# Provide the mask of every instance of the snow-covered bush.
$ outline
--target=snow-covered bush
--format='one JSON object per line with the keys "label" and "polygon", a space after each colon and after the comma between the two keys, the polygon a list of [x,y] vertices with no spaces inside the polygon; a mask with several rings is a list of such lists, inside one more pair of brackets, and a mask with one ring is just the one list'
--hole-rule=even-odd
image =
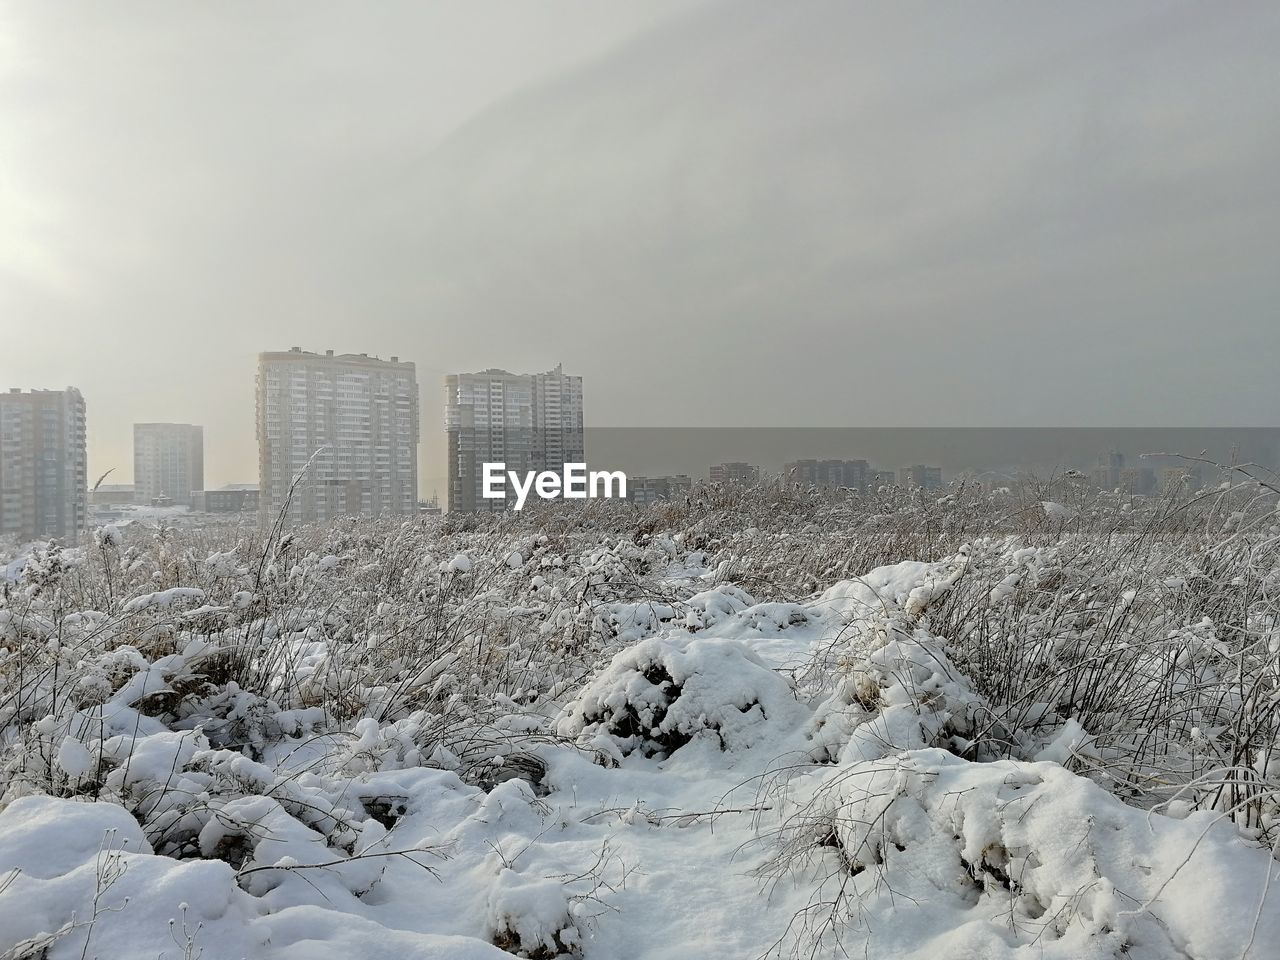
{"label": "snow-covered bush", "polygon": [[499,946],[519,956],[536,960],[551,960],[558,957],[579,956],[581,934],[571,914],[569,901],[562,882],[555,878],[527,878],[509,868],[503,868],[494,883],[488,906],[491,917],[493,941]]}
{"label": "snow-covered bush", "polygon": [[655,637],[632,645],[615,656],[610,664],[584,687],[557,720],[557,732],[616,761],[633,752],[661,759],[696,739],[712,742],[721,750],[736,752],[753,746],[765,729],[791,726],[808,714],[796,701],[789,683],[738,642],[711,638]]}
{"label": "snow-covered bush", "polygon": [[[806,785],[805,801],[790,809],[782,830],[782,862],[789,877],[808,872],[821,879],[788,934],[798,954],[812,955],[858,938],[860,951],[872,956],[919,957],[939,956],[1034,957],[1069,960],[1080,957],[1239,958],[1256,945],[1263,957],[1280,938],[1280,913],[1263,911],[1262,876],[1276,869],[1268,851],[1251,846],[1220,816],[1204,811],[1181,820],[1151,816],[1119,802],[1096,785],[1052,762],[969,763],[942,750],[918,750],[838,769]],[[867,918],[892,910],[896,921],[878,925]]]}
{"label": "snow-covered bush", "polygon": [[994,757],[988,742],[975,742],[980,728],[993,720],[991,711],[951,663],[940,644],[921,629],[912,636],[891,623],[883,637],[883,643],[855,662],[834,693],[820,704],[812,722],[812,737],[818,758],[829,761],[852,762],[875,761],[903,750],[937,746],[963,756]]}

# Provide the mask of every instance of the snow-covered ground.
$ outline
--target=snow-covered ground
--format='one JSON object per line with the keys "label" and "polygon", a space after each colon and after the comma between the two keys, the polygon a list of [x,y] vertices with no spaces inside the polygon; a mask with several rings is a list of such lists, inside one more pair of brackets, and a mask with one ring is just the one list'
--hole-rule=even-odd
{"label": "snow-covered ground", "polygon": [[[1102,508],[1033,512],[1019,529],[996,527],[1008,505],[899,499],[863,504],[715,502],[633,513],[389,524],[356,523],[268,542],[185,543],[180,532],[105,529],[82,551],[33,550],[0,604],[3,808],[0,812],[0,957],[203,958],[724,958],[1280,958],[1276,721],[1280,644],[1269,600],[1276,588],[1274,504],[1203,515],[1213,536],[1113,519]],[[875,563],[909,543],[920,558]],[[1250,548],[1228,563],[1221,543]]]}

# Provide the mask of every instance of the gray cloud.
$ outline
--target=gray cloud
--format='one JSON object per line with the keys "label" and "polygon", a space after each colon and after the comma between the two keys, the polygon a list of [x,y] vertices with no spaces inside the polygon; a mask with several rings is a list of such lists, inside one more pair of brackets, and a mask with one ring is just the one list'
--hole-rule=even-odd
{"label": "gray cloud", "polygon": [[299,345],[406,355],[420,363],[426,432],[434,434],[439,372],[495,365],[541,369],[557,361],[587,378],[589,422],[619,424],[1270,424],[1280,395],[1274,374],[1280,108],[1280,10],[1269,4],[887,5],[756,1],[652,7],[563,3],[494,8],[306,5],[223,7],[13,7],[2,17],[18,55],[1,75],[0,201],[9,228],[0,244],[0,292],[6,336],[0,381],[84,387],[95,433],[94,466],[126,458],[128,422],[165,416],[207,423],[213,479],[252,477],[252,356],[259,349]]}

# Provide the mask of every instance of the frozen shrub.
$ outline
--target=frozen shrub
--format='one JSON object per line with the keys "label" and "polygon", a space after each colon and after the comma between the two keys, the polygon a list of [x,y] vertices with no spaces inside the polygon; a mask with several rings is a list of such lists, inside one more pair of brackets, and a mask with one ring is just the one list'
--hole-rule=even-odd
{"label": "frozen shrub", "polygon": [[504,867],[494,882],[487,906],[490,916],[493,942],[502,949],[530,960],[552,960],[581,956],[581,935],[570,911],[570,905],[563,882],[554,878],[530,878]]}
{"label": "frozen shrub", "polygon": [[615,760],[636,751],[646,756],[665,757],[696,739],[708,740],[727,752],[749,748],[762,737],[767,723],[779,729],[794,725],[808,713],[795,699],[790,684],[739,642],[709,638],[655,637],[624,648],[598,676],[591,680],[561,714],[557,722],[558,732]]}
{"label": "frozen shrub", "polygon": [[727,583],[723,583],[711,590],[703,591],[692,596],[683,604],[684,614],[680,624],[691,633],[714,627],[720,623],[731,620],[735,615],[755,605],[755,601],[746,591]]}
{"label": "frozen shrub", "polygon": [[857,762],[878,760],[903,750],[937,746],[962,756],[995,758],[987,745],[974,742],[981,724],[994,720],[984,702],[972,689],[967,679],[955,669],[939,643],[921,629],[911,635],[898,625],[890,623],[881,635],[882,645],[854,661],[835,693],[819,705],[810,727],[816,758],[825,761]]}

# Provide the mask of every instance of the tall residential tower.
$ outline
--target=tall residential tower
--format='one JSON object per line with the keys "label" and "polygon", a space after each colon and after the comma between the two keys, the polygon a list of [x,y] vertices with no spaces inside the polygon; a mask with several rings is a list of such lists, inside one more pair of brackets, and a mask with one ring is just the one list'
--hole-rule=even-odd
{"label": "tall residential tower", "polygon": [[135,503],[148,504],[163,498],[188,507],[192,504],[192,492],[204,490],[203,461],[203,427],[196,425],[172,423],[140,423],[134,425],[134,471]]}
{"label": "tall residential tower", "polygon": [[323,523],[347,515],[411,515],[417,511],[417,447],[419,439],[419,401],[414,364],[393,356],[389,362],[363,354],[310,353],[295,347],[289,351],[261,353],[257,378],[257,432],[259,448],[260,513],[265,524],[273,521],[283,508],[294,479],[301,475],[287,514],[288,523]]}
{"label": "tall residential tower", "polygon": [[449,511],[504,510],[506,501],[482,498],[483,464],[500,462],[519,473],[547,470],[560,471],[565,463],[585,462],[583,427],[583,389],[581,377],[565,375],[559,365],[548,373],[514,374],[495,368],[476,373],[448,375],[445,379],[445,425],[448,441],[448,505]]}
{"label": "tall residential tower", "polygon": [[34,390],[26,393],[16,388],[0,395],[0,534],[22,539],[57,538],[70,545],[78,542],[87,522],[87,477],[85,403],[79,391],[70,387],[65,390]]}

